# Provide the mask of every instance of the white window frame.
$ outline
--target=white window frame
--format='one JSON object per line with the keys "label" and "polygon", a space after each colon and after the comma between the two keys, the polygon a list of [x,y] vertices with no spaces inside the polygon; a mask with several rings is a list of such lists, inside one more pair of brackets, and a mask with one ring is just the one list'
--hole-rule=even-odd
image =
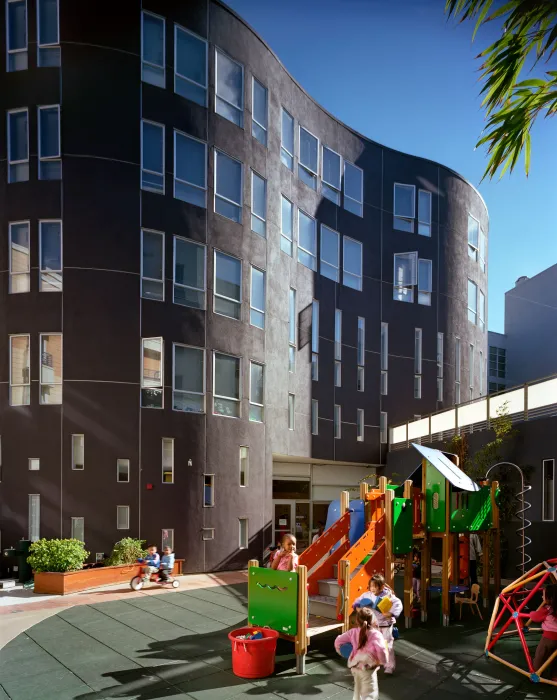
{"label": "white window frame", "polygon": [[[542,522],[554,522],[555,520],[555,459],[543,459],[542,464]],[[546,517],[545,508],[546,489],[545,486],[546,481],[545,476],[545,463],[552,463],[553,479],[552,478],[553,490],[551,502],[552,509],[551,517]]]}
{"label": "white window frame", "polygon": [[[166,179],[165,175],[166,171],[166,155],[165,151],[166,135],[166,129],[165,125],[151,120],[141,119],[140,137],[141,151],[140,180],[140,187],[142,190],[152,192],[161,195],[165,195],[166,191]],[[143,128],[143,123],[149,123],[150,125],[158,127],[162,132],[162,172],[159,172],[148,170],[144,167],[143,158],[144,149],[143,144],[144,143]],[[162,178],[162,190],[149,186],[145,186],[143,182],[143,173],[157,176]]]}
{"label": "white window frame", "polygon": [[[23,108],[13,109],[7,111],[7,146],[8,168],[8,183],[28,181],[29,179],[29,156],[30,152],[29,139],[29,110],[28,106]],[[12,160],[11,155],[11,139],[10,116],[19,113],[26,113],[27,117],[27,132],[26,136],[27,140],[27,158],[18,160]],[[27,163],[27,177],[22,179],[15,179],[11,177],[11,172],[12,166],[22,165]]]}
{"label": "white window frame", "polygon": [[[33,542],[40,540],[41,510],[41,498],[40,494],[28,494],[28,539]],[[36,517],[32,519],[32,504],[34,504],[36,508]],[[37,532],[33,532],[35,526],[36,526]]]}
{"label": "white window frame", "polygon": [[[215,103],[215,113],[239,127],[243,129],[244,127],[244,120],[245,98],[244,94],[245,88],[245,72],[244,65],[231,57],[228,53],[217,47],[215,47],[215,61],[214,65],[215,75],[214,81]],[[218,55],[219,53],[224,56],[229,60],[237,65],[241,68],[242,75],[241,98],[241,106],[238,106],[231,103],[226,99],[218,95]],[[240,113],[239,124],[231,120],[218,112],[217,107],[219,100]]]}
{"label": "white window frame", "polygon": [[414,374],[422,374],[422,346],[423,334],[421,328],[415,328],[414,351]]}
{"label": "white window frame", "polygon": [[[208,171],[207,162],[208,164],[208,147],[206,142],[182,131],[174,129],[173,134],[173,165],[174,169],[173,174],[173,197],[177,199],[193,206],[201,206],[201,208],[207,208]],[[187,181],[177,177],[176,161],[177,149],[176,144],[178,134],[185,138],[202,144],[204,148],[204,186],[199,186],[198,184]],[[199,190],[203,193],[204,201],[203,205],[193,203],[176,196],[176,181],[187,187]],[[215,172],[215,188],[216,186],[216,170]]]}
{"label": "white window frame", "polygon": [[[9,276],[9,294],[29,293],[31,290],[31,266],[30,262],[31,258],[31,249],[30,220],[22,221],[9,222],[9,238],[8,242],[9,248],[8,254]],[[20,226],[25,224],[27,228],[28,249],[27,247],[27,270],[22,272],[14,272],[12,269],[12,227]],[[26,275],[28,283],[28,289],[23,292],[19,292],[13,291],[13,286],[12,282],[15,277]]]}
{"label": "white window frame", "polygon": [[[261,409],[261,420],[256,420],[251,418],[250,412],[248,410],[248,417],[250,422],[264,423],[265,419],[265,406],[264,402],[265,394],[265,383],[266,379],[265,374],[265,364],[261,362],[250,360],[249,365],[249,406],[255,406]],[[263,386],[263,403],[258,403],[253,400],[252,395],[252,378],[251,371],[252,365],[256,365],[262,368]]]}
{"label": "white window frame", "polygon": [[460,390],[461,382],[461,367],[462,363],[461,352],[461,341],[458,335],[455,339],[455,404],[460,404],[461,400],[461,394]]}
{"label": "white window frame", "polygon": [[[215,214],[235,223],[243,224],[243,203],[244,181],[244,164],[239,160],[231,156],[226,152],[216,148],[214,148],[214,204],[213,209]],[[222,195],[217,192],[217,172],[218,154],[220,154],[240,164],[240,174],[241,178],[240,187],[240,202],[235,202]],[[238,208],[239,212],[239,219],[237,220],[231,218],[218,212],[216,208],[216,200],[219,199]]]}
{"label": "white window frame", "polygon": [[[117,483],[130,483],[131,472],[130,459],[124,458],[117,458],[116,463],[117,478],[116,479]],[[119,479],[120,473],[119,467],[122,463],[126,468],[127,479]]]}
{"label": "white window frame", "polygon": [[[298,162],[299,168],[303,168],[308,174],[310,181],[313,175],[315,185],[313,188],[302,180],[309,188],[317,191],[319,182],[320,162],[320,139],[308,129],[299,123],[298,126]],[[301,131],[303,130],[312,137],[317,140],[317,147],[316,151],[317,155],[317,162],[315,171],[311,169],[308,165],[302,163],[301,156]],[[299,176],[299,169],[298,172],[298,179],[302,179]]]}
{"label": "white window frame", "polygon": [[[190,99],[180,94],[176,88],[177,82],[177,78],[186,82],[200,89],[204,90],[205,96],[204,104],[199,106],[207,107],[208,99],[208,56],[209,46],[206,39],[177,23],[174,23],[174,92],[185,99]],[[177,38],[179,30],[190,35],[204,44],[205,48],[205,85],[198,83],[190,78],[180,74],[177,69],[177,51],[178,43]],[[200,104],[194,100],[194,104]]]}
{"label": "white window frame", "polygon": [[[71,526],[70,535],[71,539],[77,539],[80,541],[85,542],[85,524],[84,520],[85,520],[83,516],[71,516]],[[75,530],[78,523],[81,525],[81,529],[83,532],[83,538],[84,539],[80,540],[74,536],[78,533],[76,533]]]}
{"label": "white window frame", "polygon": [[[38,223],[39,225],[39,292],[50,292],[58,293],[63,291],[63,224],[61,219],[40,219]],[[60,270],[43,270],[41,266],[42,260],[43,238],[42,224],[55,223],[60,225]],[[43,289],[43,275],[54,275],[56,274],[60,276],[60,287]],[[52,283],[49,283],[51,287],[53,287]]]}
{"label": "white window frame", "polygon": [[[249,519],[244,517],[245,518],[238,518],[239,528],[239,549],[241,550],[249,548]],[[245,523],[245,542],[242,541],[242,523]]]}
{"label": "white window frame", "polygon": [[[166,89],[166,18],[151,11],[142,10],[141,15],[141,80],[149,84],[162,89]],[[144,39],[143,22],[145,14],[152,16],[158,20],[162,21],[163,31],[163,49],[162,53],[163,57],[163,65],[161,66],[151,63],[144,58]],[[157,85],[149,81],[145,81],[143,77],[143,65],[145,64],[160,71],[162,68],[162,78],[163,86]]]}
{"label": "white window frame", "polygon": [[[340,282],[340,240],[341,236],[339,232],[324,224],[321,224],[320,229],[320,274],[325,277],[335,282]],[[336,237],[336,265],[332,262],[325,260],[323,256],[324,248],[323,242],[325,230]],[[336,276],[331,276],[331,274],[326,274],[330,269],[336,271]]]}
{"label": "white window frame", "polygon": [[387,412],[380,412],[380,444],[388,444],[388,416]]}
{"label": "white window frame", "polygon": [[473,344],[469,344],[469,383],[470,393],[471,399],[473,394],[474,386],[474,381],[475,373],[474,369],[475,357],[475,348]]}
{"label": "white window frame", "polygon": [[[317,220],[302,209],[298,208],[297,224],[298,236],[298,262],[312,271],[317,272]],[[307,250],[300,242],[300,225],[299,221],[301,213],[313,222],[314,234],[314,252]],[[300,250],[304,252],[310,258],[313,263],[313,267],[310,267],[300,260]]]}
{"label": "white window frame", "polygon": [[[432,298],[432,269],[433,267],[432,260],[419,258],[418,261],[417,276],[418,298],[418,304],[427,306],[431,306]],[[420,263],[428,263],[429,274],[428,275],[428,288],[424,289],[420,287]]]}
{"label": "white window frame", "polygon": [[[166,484],[173,485],[175,480],[175,439],[168,437],[161,437],[161,484],[166,485]],[[171,463],[169,466],[165,464],[165,445],[171,445]],[[169,482],[165,480],[165,471],[169,472],[171,477]]]}
{"label": "white window frame", "polygon": [[[9,5],[18,0],[6,0],[5,20],[6,26],[6,70],[9,72],[18,72],[16,71],[10,71],[9,68],[10,56],[12,56],[19,53],[27,55],[27,64],[25,69],[22,68],[18,70],[25,70],[28,69],[28,57],[29,35],[29,26],[28,5],[27,0],[24,0],[25,4],[25,10],[26,26],[25,31],[26,43],[24,48],[16,49],[9,49],[10,42],[9,31]],[[38,27],[38,20],[37,25]]]}
{"label": "white window frame", "polygon": [[[40,405],[62,405],[62,397],[60,402],[43,402],[42,395],[42,386],[51,387],[56,387],[58,386],[63,387],[63,334],[58,332],[52,333],[45,332],[39,334],[39,401]],[[61,340],[60,345],[60,380],[46,383],[42,381],[42,351],[43,337],[60,337]]]}
{"label": "white window frame", "polygon": [[[151,301],[162,302],[166,301],[165,300],[165,233],[151,229],[141,228],[141,285],[140,294],[141,298],[147,299]],[[144,246],[144,233],[160,236],[162,240],[162,263],[161,272],[162,276],[161,279],[157,279],[146,277],[144,274],[143,250]],[[143,281],[159,283],[162,288],[162,299],[156,299],[144,296],[143,289]]]}
{"label": "white window frame", "polygon": [[[281,193],[281,250],[292,258],[293,256],[293,247],[295,232],[295,206],[290,199]],[[291,235],[290,239],[284,232],[283,219],[283,207],[282,200],[286,200],[290,204],[291,210]]]}
{"label": "white window frame", "polygon": [[341,439],[342,435],[342,419],[341,406],[338,404],[334,404],[334,421],[333,419],[334,426],[334,439]]}
{"label": "white window frame", "polygon": [[479,395],[480,397],[484,395],[484,359],[483,352],[481,349],[479,352]]}
{"label": "white window frame", "polygon": [[[416,189],[415,185],[411,185],[404,183],[395,182],[393,188],[393,229],[405,232],[413,233],[415,229],[416,207]],[[396,197],[397,187],[412,189],[412,212],[411,216],[397,214]],[[407,222],[407,228],[400,228],[395,225],[398,221]]]}
{"label": "white window frame", "polygon": [[[239,445],[239,482],[240,488],[245,488],[249,486],[249,446],[245,445]],[[242,464],[243,460],[245,463],[245,470],[242,469]],[[245,452],[245,458],[243,458],[242,453],[243,449]],[[244,475],[243,482],[245,483],[242,483],[242,475]]]}
{"label": "white window frame", "polygon": [[39,471],[40,469],[40,458],[28,458],[28,470],[31,471]]}
{"label": "white window frame", "polygon": [[[431,237],[432,221],[432,194],[430,191],[423,189],[418,189],[418,234],[427,237]],[[429,220],[424,220],[422,217],[422,213],[420,205],[420,195],[427,195],[429,201],[428,208],[428,216]]]}
{"label": "white window frame", "polygon": [[[352,167],[360,171],[361,175],[361,186],[360,201],[353,198],[346,194],[346,189],[345,183],[344,185],[344,209],[358,216],[363,217],[363,197],[364,177],[364,173],[363,169],[350,162],[345,160],[343,168],[344,176],[344,183],[346,182],[346,172],[347,166]],[[354,202],[358,209],[361,211],[358,213],[351,209],[346,206],[347,200],[350,202]]]}
{"label": "white window frame", "polygon": [[[189,308],[195,308],[199,310],[206,310],[207,306],[207,246],[191,239],[178,236],[173,236],[173,303],[182,306]],[[195,245],[203,249],[204,256],[203,259],[203,288],[199,288],[176,282],[176,240],[182,240],[188,244]],[[202,292],[204,300],[202,307],[200,308],[181,303],[176,301],[176,288],[183,289],[188,289],[197,292]]]}
{"label": "white window frame", "polygon": [[[243,285],[243,261],[235,256],[215,248],[213,256],[213,312],[218,315],[234,320],[241,321],[242,319]],[[217,281],[216,271],[217,253],[218,254],[237,260],[240,264],[240,299],[238,300],[227,297],[216,292],[216,279]],[[222,313],[216,310],[216,307],[214,301],[216,297],[238,305],[239,309],[239,319]]]}
{"label": "white window frame", "polygon": [[[252,122],[256,124],[259,128],[263,130],[265,137],[265,142],[263,143],[254,133],[253,124],[252,127],[252,137],[256,139],[263,146],[267,147],[268,137],[269,109],[269,90],[262,82],[252,75],[252,115]],[[254,115],[255,112],[254,107],[255,101],[254,97],[255,93],[255,83],[257,83],[265,90],[266,98],[266,124],[264,125],[257,121]]]}
{"label": "white window frame", "polygon": [[[250,265],[250,325],[265,331],[266,321],[266,291],[267,278],[266,271],[253,265]],[[262,309],[254,305],[253,300],[253,273],[254,269],[263,274],[263,307]],[[263,317],[263,325],[260,326],[252,322],[251,314],[252,310],[262,315]]]}
{"label": "white window frame", "polygon": [[365,432],[364,409],[357,409],[357,441],[362,442],[364,441]]}
{"label": "white window frame", "polygon": [[486,300],[485,295],[482,290],[478,288],[478,325],[481,331],[485,331],[485,320]]}
{"label": "white window frame", "polygon": [[[297,298],[296,289],[290,287],[289,290],[289,372],[294,374],[296,365],[297,343]],[[293,318],[292,320],[291,313],[293,309]]]}
{"label": "white window frame", "polygon": [[[281,161],[292,173],[294,169],[295,159],[294,153],[289,151],[285,146],[283,140],[283,120],[282,113],[284,112],[291,118],[292,122],[292,135],[293,149],[295,152],[295,125],[296,123],[294,117],[281,104]],[[283,152],[288,155],[293,165],[289,166],[284,162],[282,155]]]}
{"label": "white window frame", "polygon": [[[10,391],[9,406],[30,405],[31,368],[31,339],[30,334],[14,334],[9,336],[9,358],[10,366],[9,371]],[[29,347],[28,370],[29,377],[27,382],[19,384],[14,384],[12,380],[12,340],[20,337],[28,338]],[[28,391],[29,395],[29,401],[22,403],[13,403],[12,392],[12,387],[29,387]]]}
{"label": "white window frame", "polygon": [[[467,281],[467,303],[468,321],[474,325],[477,325],[478,319],[478,301],[479,295],[478,293],[479,289],[478,284],[468,278]],[[471,283],[473,285],[476,291],[475,298],[475,307],[473,310],[470,305],[470,287]],[[473,315],[475,320],[471,320],[470,316],[471,312]]]}
{"label": "white window frame", "polygon": [[[266,239],[267,227],[267,179],[265,178],[256,171],[251,168],[251,196],[250,205],[252,221],[251,230],[258,235],[259,235]],[[264,208],[265,212],[264,217],[262,217],[254,211],[254,177],[257,177],[264,182]],[[253,223],[253,216],[263,224],[263,234],[261,234],[257,231],[254,230]]]}
{"label": "white window frame", "polygon": [[[117,516],[116,529],[121,530],[130,530],[130,505],[117,505]],[[126,516],[126,525],[120,528],[119,521],[119,515],[122,511],[122,509],[126,509],[122,512],[124,512]]]}
{"label": "white window frame", "polygon": [[214,541],[215,537],[215,528],[211,528],[205,527],[203,528],[202,529],[202,541]]}
{"label": "white window frame", "polygon": [[[60,104],[53,104],[49,105],[41,105],[37,107],[38,148],[38,158],[39,162],[38,167],[38,179],[60,179],[62,178],[41,178],[41,164],[44,163],[61,162],[61,155],[62,151],[61,146],[61,115]],[[41,112],[44,110],[50,110],[52,109],[56,109],[58,122],[58,153],[50,156],[41,156],[42,145],[41,124]]]}
{"label": "white window frame", "polygon": [[[414,299],[414,289],[418,283],[418,256],[417,252],[414,251],[408,252],[395,253],[393,257],[393,300],[405,303],[413,303]],[[398,285],[396,282],[397,258],[401,256],[412,256],[413,266],[412,283],[407,285]],[[401,299],[394,295],[398,293],[400,295],[409,297]]]}
{"label": "white window frame", "polygon": [[295,430],[295,394],[289,392],[288,397],[288,428],[291,432]]}
{"label": "white window frame", "polygon": [[[161,406],[143,406],[142,400],[140,404],[142,408],[146,408],[160,410],[164,408],[164,366],[165,362],[164,353],[165,351],[164,338],[160,336],[156,336],[152,337],[141,337],[140,354],[140,377],[141,395],[144,390],[150,390],[157,391],[161,397]],[[161,374],[159,383],[155,386],[145,386],[144,381],[144,366],[143,366],[145,342],[149,340],[160,340],[161,352]]]}
{"label": "white window frame", "polygon": [[[468,212],[468,220],[467,218],[468,226],[467,231],[468,253],[469,257],[476,262],[478,262],[479,256],[479,245],[480,229],[481,229],[479,220]],[[477,223],[478,239],[476,244],[470,241],[470,219]]]}
{"label": "white window frame", "polygon": [[334,326],[334,359],[341,361],[342,359],[342,310],[338,309],[335,309]]}
{"label": "white window frame", "polygon": [[480,269],[484,272],[486,271],[487,263],[487,237],[480,225],[479,236],[479,259]]}
{"label": "white window frame", "polygon": [[318,400],[312,398],[311,405],[311,427],[312,435],[318,435],[319,423]]}
{"label": "white window frame", "polygon": [[[211,508],[215,507],[215,473],[203,473],[203,508]],[[209,494],[210,498],[206,500],[206,489],[209,488]],[[210,480],[210,484],[207,488],[205,481],[208,477]]]}
{"label": "white window frame", "polygon": [[[40,30],[40,8],[41,0],[37,0],[36,20],[37,30],[37,42],[38,46],[37,57],[37,63],[38,67],[43,67],[41,60],[41,50],[44,49],[48,50],[57,48],[56,49],[60,50],[60,33],[59,10],[59,0],[56,0],[56,10],[57,40],[56,42],[45,43],[41,41]],[[45,67],[51,67],[50,63]],[[56,65],[60,65],[59,60]]]}
{"label": "white window frame", "polygon": [[[71,459],[72,471],[84,471],[85,467],[85,447],[84,434],[71,434]],[[83,464],[78,466],[77,462],[76,453],[78,447],[81,449],[83,458]],[[76,445],[76,439],[80,439],[82,445],[78,446]]]}
{"label": "white window frame", "polygon": [[[343,161],[341,154],[340,154],[324,144],[322,144],[321,151],[321,192],[324,197],[338,206],[340,206],[340,202],[342,183]],[[324,174],[324,163],[325,159],[324,154],[325,149],[330,152],[339,157],[339,166],[338,179],[339,183],[338,187],[326,180]],[[326,192],[330,191],[331,196],[327,196]],[[332,199],[335,194],[338,199]]]}
{"label": "white window frame", "polygon": [[[343,285],[358,291],[362,291],[363,281],[363,243],[348,236],[343,236]],[[346,258],[346,244],[347,240],[359,246],[360,252],[360,269],[359,274],[354,272],[348,271],[345,266]],[[352,278],[356,278],[360,284],[356,287],[354,287],[346,283],[346,275],[348,275]]]}
{"label": "white window frame", "polygon": [[[181,343],[173,343],[172,348],[172,410],[181,413],[201,415],[206,413],[206,349],[201,347],[194,346]],[[176,347],[188,348],[202,352],[203,363],[202,370],[202,381],[203,389],[201,393],[189,390],[176,389],[175,382],[176,375],[175,370],[176,365],[175,360]],[[184,395],[203,396],[202,411],[185,411],[175,408],[174,394]]]}
{"label": "white window frame", "polygon": [[[212,378],[213,394],[213,415],[225,418],[238,419],[242,417],[242,400],[243,396],[242,387],[242,358],[238,356],[216,350],[213,350],[213,374]],[[223,396],[216,393],[215,375],[216,371],[216,356],[219,355],[235,358],[239,363],[239,370],[238,374],[239,378],[238,385],[238,397],[233,397]],[[234,416],[230,416],[220,413],[215,413],[215,399],[222,399],[226,401],[234,401],[238,406],[238,414]]]}

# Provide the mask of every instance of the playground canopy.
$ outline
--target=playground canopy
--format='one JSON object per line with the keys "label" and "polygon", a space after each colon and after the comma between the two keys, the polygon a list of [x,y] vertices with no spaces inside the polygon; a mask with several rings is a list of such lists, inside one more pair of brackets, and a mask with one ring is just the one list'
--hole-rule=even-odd
{"label": "playground canopy", "polygon": [[[450,460],[446,454],[439,450],[412,443],[412,446],[436,469],[449,481],[454,488],[464,491],[473,492],[479,491],[480,487],[475,482]],[[411,474],[410,478],[415,482],[417,477],[421,474],[421,465]],[[421,476],[419,482],[421,486]]]}

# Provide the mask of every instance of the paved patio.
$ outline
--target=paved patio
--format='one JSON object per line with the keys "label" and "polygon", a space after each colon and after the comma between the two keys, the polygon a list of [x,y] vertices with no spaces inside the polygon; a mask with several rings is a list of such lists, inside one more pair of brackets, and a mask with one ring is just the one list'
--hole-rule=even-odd
{"label": "paved patio", "polygon": [[[279,641],[276,676],[252,683],[232,675],[228,632],[244,623],[246,616],[246,583],[201,588],[184,588],[166,593],[122,594],[115,600],[113,590],[107,593],[108,602],[102,602],[102,592],[85,604],[59,608],[53,615],[20,634],[0,651],[0,700],[100,700],[104,698],[195,700],[301,700],[307,696],[319,699],[352,700],[351,679],[344,662],[332,652],[333,635],[314,637],[308,658],[306,677],[296,676],[292,645]],[[433,626],[405,631],[396,645],[398,665],[395,677],[380,677],[380,697],[384,700],[447,700],[448,696],[518,700],[533,700],[557,697],[556,689],[549,686],[532,685],[528,680],[483,656],[486,623],[473,620],[464,625],[456,624],[448,630]],[[1,615],[0,624],[8,622],[9,615]]]}

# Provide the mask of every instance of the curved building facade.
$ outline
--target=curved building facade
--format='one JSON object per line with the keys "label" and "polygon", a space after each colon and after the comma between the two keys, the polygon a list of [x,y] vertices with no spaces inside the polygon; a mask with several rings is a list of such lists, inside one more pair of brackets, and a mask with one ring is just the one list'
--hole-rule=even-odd
{"label": "curved building facade", "polygon": [[442,165],[392,150],[361,136],[323,110],[291,77],[266,44],[237,16],[217,0],[120,0],[117,13],[99,0],[5,0],[6,12],[0,14],[2,57],[0,107],[6,123],[0,134],[0,428],[1,442],[0,525],[3,547],[22,537],[80,537],[95,558],[123,536],[140,536],[158,544],[171,541],[187,572],[240,567],[287,527],[307,539],[319,516],[308,511],[313,500],[324,508],[332,490],[384,463],[388,425],[474,398],[486,391],[486,242],[488,214],[480,195],[462,177]]}

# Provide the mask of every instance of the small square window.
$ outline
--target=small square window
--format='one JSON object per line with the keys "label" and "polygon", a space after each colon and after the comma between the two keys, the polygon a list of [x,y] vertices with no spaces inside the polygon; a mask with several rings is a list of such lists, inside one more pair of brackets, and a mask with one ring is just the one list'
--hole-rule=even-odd
{"label": "small square window", "polygon": [[205,541],[211,541],[215,539],[215,529],[213,528],[202,528],[202,540]]}
{"label": "small square window", "polygon": [[40,459],[38,458],[29,458],[28,463],[28,469],[31,471],[36,471],[40,470]]}

